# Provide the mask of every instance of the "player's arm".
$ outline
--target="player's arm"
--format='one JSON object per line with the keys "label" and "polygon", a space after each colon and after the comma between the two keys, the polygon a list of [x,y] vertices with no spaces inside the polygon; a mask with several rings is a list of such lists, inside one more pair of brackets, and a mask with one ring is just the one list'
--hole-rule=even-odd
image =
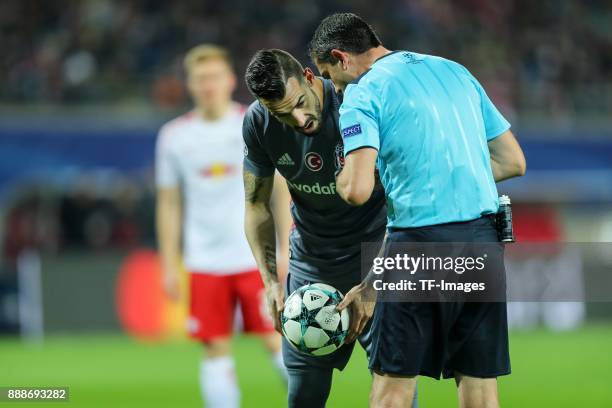
{"label": "player's arm", "polygon": [[526,161],[522,150],[518,142],[511,131],[509,129],[500,135],[488,141],[488,146],[490,154],[490,161],[494,179],[497,182],[505,180],[514,177],[524,176],[526,169]]}
{"label": "player's arm", "polygon": [[[279,315],[284,306],[284,292],[279,275],[279,269],[277,263],[277,229],[274,214],[278,214],[276,221],[279,229],[284,228],[281,221],[285,197],[282,191],[285,180],[279,179],[275,184],[275,167],[262,142],[265,119],[265,112],[258,104],[253,104],[246,113],[243,123],[243,136],[245,147],[244,170],[243,174],[245,195],[245,233],[265,286],[268,309],[277,331],[280,331],[280,324]],[[279,231],[278,237],[281,248],[285,239],[283,231]],[[273,206],[272,200],[273,190],[275,198]]]}
{"label": "player's arm", "polygon": [[288,273],[289,251],[289,234],[293,223],[290,211],[290,205],[291,199],[287,184],[284,178],[276,171],[274,178],[274,183],[271,202],[272,211],[275,224],[276,237],[277,274],[281,282]]}
{"label": "player's arm", "polygon": [[162,267],[163,279],[166,292],[172,300],[177,300],[179,296],[179,272],[178,268],[180,260],[180,248],[182,216],[182,205],[180,188],[176,186],[174,187],[159,187],[157,190],[156,208],[156,220],[157,234]]}
{"label": "player's arm", "polygon": [[180,168],[178,164],[177,155],[173,148],[173,136],[163,127],[158,136],[156,147],[155,172],[156,186],[156,227],[161,263],[164,288],[167,295],[174,300],[179,300],[179,269],[181,253],[182,207],[182,198],[180,178]]}
{"label": "player's arm", "polygon": [[271,200],[274,181],[274,176],[258,176],[245,168],[243,174],[245,194],[245,233],[265,286],[269,310],[273,317],[275,328],[280,332],[280,324],[279,315],[284,305],[284,294],[282,286],[279,280],[276,258],[276,233],[274,219],[271,207]]}
{"label": "player's arm", "polygon": [[245,169],[243,173],[244,186],[245,190],[245,233],[261,274],[263,281],[266,286],[279,282],[277,271],[276,256],[276,233],[273,214],[271,207],[271,202],[274,180],[274,176],[260,177]]}
{"label": "player's arm", "polygon": [[357,206],[362,205],[369,200],[375,185],[375,168],[378,151],[371,147],[364,147],[351,151],[345,158],[345,163],[343,168],[336,178],[336,188],[341,198],[351,205]]}

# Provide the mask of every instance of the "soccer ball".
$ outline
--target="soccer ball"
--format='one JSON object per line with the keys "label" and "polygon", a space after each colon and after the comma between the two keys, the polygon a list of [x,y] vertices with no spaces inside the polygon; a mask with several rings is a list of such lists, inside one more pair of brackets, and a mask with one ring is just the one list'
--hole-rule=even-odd
{"label": "soccer ball", "polygon": [[342,345],[347,334],[349,325],[349,315],[346,309],[339,312],[335,309],[344,296],[338,290],[329,285],[321,283],[315,283],[302,286],[297,289],[287,298],[281,317],[282,331],[289,344],[301,352],[315,356],[322,356],[332,353]]}

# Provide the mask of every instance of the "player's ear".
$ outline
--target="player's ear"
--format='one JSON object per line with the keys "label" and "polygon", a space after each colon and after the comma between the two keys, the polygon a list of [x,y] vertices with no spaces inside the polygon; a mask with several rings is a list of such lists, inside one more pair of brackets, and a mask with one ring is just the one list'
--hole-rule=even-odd
{"label": "player's ear", "polygon": [[332,56],[338,60],[343,70],[345,70],[349,67],[347,67],[349,57],[347,53],[341,50],[337,49],[332,49],[330,52]]}
{"label": "player's ear", "polygon": [[315,76],[314,72],[309,68],[308,67],[304,69],[304,77],[307,82],[310,86],[312,86]]}

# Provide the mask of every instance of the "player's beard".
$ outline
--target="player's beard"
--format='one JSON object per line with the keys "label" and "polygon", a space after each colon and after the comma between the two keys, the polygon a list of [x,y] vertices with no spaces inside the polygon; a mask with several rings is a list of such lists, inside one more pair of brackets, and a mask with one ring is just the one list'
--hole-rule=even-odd
{"label": "player's beard", "polygon": [[312,98],[314,98],[314,114],[312,115],[313,119],[317,121],[317,127],[315,131],[311,133],[306,133],[300,132],[308,137],[314,137],[319,133],[322,126],[323,118],[322,110],[320,101],[318,97],[312,88],[308,88]]}

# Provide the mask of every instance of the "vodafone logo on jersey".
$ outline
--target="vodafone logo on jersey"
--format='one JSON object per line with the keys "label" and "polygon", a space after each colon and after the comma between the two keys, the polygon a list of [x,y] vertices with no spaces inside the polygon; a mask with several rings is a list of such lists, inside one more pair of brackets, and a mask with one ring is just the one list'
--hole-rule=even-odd
{"label": "vodafone logo on jersey", "polygon": [[312,152],[307,152],[304,158],[304,162],[307,168],[312,171],[316,172],[321,170],[323,166],[323,162],[322,158],[318,153]]}
{"label": "vodafone logo on jersey", "polygon": [[300,192],[308,194],[323,195],[336,195],[336,188],[335,182],[331,182],[326,185],[321,185],[318,181],[314,184],[306,184],[294,183],[289,180],[286,180],[287,184],[290,189],[296,190]]}

